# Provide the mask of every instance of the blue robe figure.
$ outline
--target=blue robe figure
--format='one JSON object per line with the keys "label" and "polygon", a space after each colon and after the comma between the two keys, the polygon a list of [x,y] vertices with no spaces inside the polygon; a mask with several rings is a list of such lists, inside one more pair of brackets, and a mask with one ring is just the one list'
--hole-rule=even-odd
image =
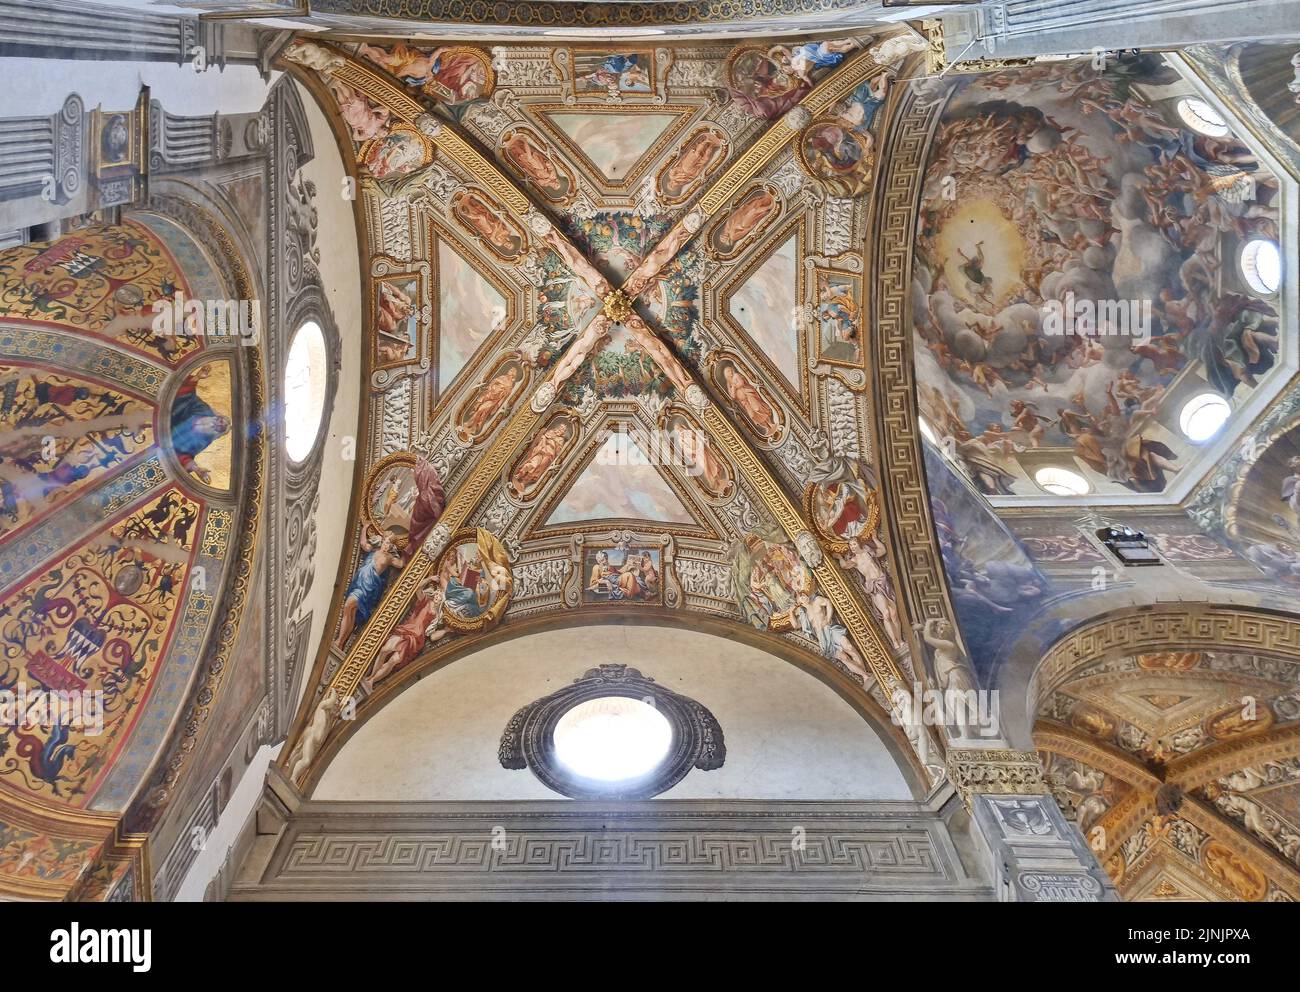
{"label": "blue robe figure", "polygon": [[188,471],[198,471],[193,459],[230,430],[230,421],[225,417],[216,413],[206,402],[197,395],[194,380],[185,383],[178,392],[171,410],[171,432],[172,446],[182,466]]}
{"label": "blue robe figure", "polygon": [[366,553],[347,590],[345,600],[351,599],[356,601],[355,627],[362,627],[382,598],[391,577],[391,568],[387,568],[381,573],[374,568],[374,560],[381,550],[377,548]]}
{"label": "blue robe figure", "polygon": [[476,590],[465,585],[453,577],[448,581],[444,595],[444,600],[458,615],[467,619],[477,618],[483,611],[483,607],[480,603]]}
{"label": "blue robe figure", "polygon": [[801,59],[810,63],[817,68],[825,68],[834,67],[844,60],[847,53],[831,51],[825,42],[818,43],[806,43],[794,47],[791,51],[791,62],[796,63]]}

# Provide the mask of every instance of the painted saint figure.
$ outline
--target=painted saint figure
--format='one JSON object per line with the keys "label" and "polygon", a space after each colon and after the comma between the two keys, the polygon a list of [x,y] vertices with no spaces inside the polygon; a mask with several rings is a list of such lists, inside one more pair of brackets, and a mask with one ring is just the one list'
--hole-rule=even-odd
{"label": "painted saint figure", "polygon": [[708,492],[715,497],[725,496],[732,490],[733,482],[729,468],[715,453],[704,432],[678,423],[675,427],[675,439],[691,473],[698,476]]}
{"label": "painted saint figure", "polygon": [[395,128],[387,134],[379,136],[362,146],[359,155],[359,165],[377,180],[406,176],[422,168],[429,161],[429,152],[422,137],[408,128]]}
{"label": "painted saint figure", "polygon": [[459,192],[453,197],[452,204],[453,211],[468,228],[480,235],[492,250],[504,259],[511,259],[519,255],[524,249],[523,239],[516,230],[499,215],[497,211],[481,197],[473,193]]}
{"label": "painted saint figure", "polygon": [[365,625],[382,598],[394,571],[403,565],[402,556],[397,552],[393,535],[385,533],[372,543],[363,539],[362,546],[365,552],[354,576],[347,589],[335,645],[339,650],[343,649],[354,630]]}
{"label": "painted saint figure", "polygon": [[211,373],[212,366],[205,366],[185,381],[178,391],[171,412],[171,431],[172,447],[183,467],[205,483],[211,482],[210,472],[195,463],[195,458],[219,438],[227,434],[231,428],[231,419],[217,413],[197,393],[197,382]]}
{"label": "painted saint figure", "polygon": [[471,439],[477,438],[514,392],[519,379],[519,368],[514,364],[510,364],[485,384],[467,408],[463,424],[464,433]]}
{"label": "painted saint figure", "polygon": [[534,440],[527,453],[518,464],[511,476],[510,485],[511,492],[518,497],[522,496],[534,487],[547,473],[565,447],[569,434],[569,425],[567,421],[561,421],[543,430]]}
{"label": "painted saint figure", "polygon": [[714,245],[721,253],[728,254],[734,252],[755,234],[779,208],[775,194],[765,186],[747,196],[737,205],[719,228],[714,238]]}
{"label": "painted saint figure", "polygon": [[734,364],[723,364],[723,379],[725,392],[728,398],[750,423],[758,435],[765,440],[774,440],[782,430],[778,415],[771,404],[764,398],[759,390]]}
{"label": "painted saint figure", "polygon": [[562,174],[549,151],[539,144],[533,136],[523,129],[514,129],[504,134],[501,145],[502,156],[517,168],[529,182],[550,199],[557,200],[567,197],[572,188],[572,180],[568,175]]}
{"label": "painted saint figure", "polygon": [[686,143],[664,174],[660,184],[663,195],[675,203],[681,201],[718,166],[725,154],[727,143],[725,136],[719,131],[709,128],[697,133]]}

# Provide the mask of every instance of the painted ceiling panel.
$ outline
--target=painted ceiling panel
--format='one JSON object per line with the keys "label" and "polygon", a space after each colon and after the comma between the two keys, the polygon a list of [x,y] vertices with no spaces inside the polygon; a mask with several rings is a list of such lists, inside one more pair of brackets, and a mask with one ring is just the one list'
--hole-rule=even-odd
{"label": "painted ceiling panel", "polygon": [[802,379],[800,363],[799,332],[796,326],[798,252],[797,237],[793,235],[784,241],[741,287],[727,301],[730,314],[748,334],[760,351],[767,356],[797,393]]}
{"label": "painted ceiling panel", "polygon": [[568,524],[583,521],[610,520],[639,520],[689,524],[695,520],[673,490],[662,478],[651,460],[631,436],[623,434],[611,434],[547,519],[547,525]]}
{"label": "painted ceiling panel", "polygon": [[1161,56],[1148,55],[1094,71],[1085,63],[1056,63],[959,78],[948,97],[928,164],[914,274],[915,344],[921,410],[979,487],[992,496],[1044,497],[1032,477],[1043,465],[1061,465],[1084,475],[1096,494],[1159,494],[1196,481],[1188,467],[1214,448],[1190,442],[1178,422],[1181,405],[1199,392],[1221,395],[1235,410],[1256,409],[1281,386],[1294,362],[1293,348],[1278,331],[1284,299],[1254,290],[1241,275],[1236,255],[1248,241],[1279,239],[1287,200],[1283,183],[1242,136],[1198,134],[1179,116],[1179,101],[1197,93]]}
{"label": "painted ceiling panel", "polygon": [[446,241],[438,244],[438,276],[440,288],[437,345],[438,388],[440,393],[447,391],[459,373],[506,317],[505,299],[497,288],[468,263]]}
{"label": "painted ceiling panel", "polygon": [[579,153],[594,165],[601,177],[611,182],[623,183],[640,171],[636,167],[644,155],[659,139],[668,128],[678,121],[680,115],[650,113],[636,114],[586,113],[569,111],[549,111],[544,115],[554,123]]}

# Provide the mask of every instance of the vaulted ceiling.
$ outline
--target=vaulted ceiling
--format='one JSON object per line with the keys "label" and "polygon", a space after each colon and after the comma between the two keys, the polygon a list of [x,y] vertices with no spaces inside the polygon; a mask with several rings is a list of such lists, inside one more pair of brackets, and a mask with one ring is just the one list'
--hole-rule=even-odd
{"label": "vaulted ceiling", "polygon": [[[350,699],[363,711],[395,693],[417,670],[467,647],[467,636],[547,612],[700,611],[795,645],[827,679],[881,711],[881,685],[911,684],[912,672],[882,536],[867,405],[866,245],[880,128],[905,59],[917,66],[923,40],[908,31],[792,46],[760,44],[608,48],[446,47],[344,39],[295,41],[281,55],[336,112],[340,136],[355,154],[360,229],[369,247],[373,329],[365,486],[358,493],[357,548],[345,580],[333,656],[323,663],[319,717]],[[475,596],[463,583],[492,571],[502,566]],[[290,761],[301,779],[312,762]],[[420,437],[411,451],[396,439]]]}
{"label": "vaulted ceiling", "polygon": [[[998,683],[996,646],[1059,592],[1021,541],[988,507],[1021,504],[1057,520],[1066,501],[1034,481],[1042,466],[1069,466],[1092,490],[1070,504],[1173,505],[1192,491],[1288,384],[1297,354],[1283,333],[1291,299],[1251,290],[1234,259],[1249,240],[1276,241],[1294,220],[1294,180],[1232,134],[1212,138],[1191,129],[1185,107],[1206,94],[1185,61],[1152,55],[1107,66],[1065,61],[936,79],[925,39],[910,28],[803,44],[735,43],[493,47],[346,37],[296,39],[280,57],[330,111],[355,170],[343,195],[355,196],[371,309],[368,412],[354,507],[356,544],[339,580],[335,642],[322,655],[285,769],[307,786],[355,725],[427,670],[531,623],[698,611],[805,653],[813,671],[878,714],[915,673],[912,650],[927,643],[941,684],[967,651],[979,685]],[[1229,422],[1208,445],[1190,442],[1177,421],[1186,399],[1207,392],[1225,397]],[[1136,301],[1139,309],[1106,317],[1099,335],[1067,308],[1074,299]],[[915,368],[889,371],[902,349],[897,313],[911,313]],[[937,628],[911,636],[907,616],[959,619],[950,648]],[[891,191],[915,189],[916,224],[890,204]],[[905,466],[920,431],[929,433],[925,471]],[[893,241],[911,256],[911,284],[898,283]],[[925,569],[943,569],[952,595],[927,580]],[[911,379],[920,423],[904,404]]]}

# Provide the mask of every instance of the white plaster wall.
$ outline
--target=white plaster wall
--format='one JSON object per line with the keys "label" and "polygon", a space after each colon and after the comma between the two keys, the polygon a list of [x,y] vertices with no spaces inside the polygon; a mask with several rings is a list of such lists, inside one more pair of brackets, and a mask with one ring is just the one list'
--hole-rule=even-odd
{"label": "white plaster wall", "polygon": [[456,662],[413,685],[357,731],[328,768],[312,798],[326,800],[538,800],[559,798],[526,770],[514,771],[500,767],[497,750],[502,730],[519,707],[556,690],[602,662],[628,663],[669,688],[708,706],[721,724],[728,753],[723,768],[708,772],[694,769],[662,799],[911,800],[904,778],[873,727],[818,679],[755,647],[696,631],[647,626],[603,626],[540,632],[498,644]]}
{"label": "white plaster wall", "polygon": [[311,93],[295,82],[309,121],[315,156],[305,169],[305,176],[315,183],[321,280],[341,338],[341,364],[336,395],[326,436],[319,505],[316,516],[317,538],[314,582],[301,610],[312,615],[311,635],[303,664],[312,666],[325,631],[324,626],[341,557],[349,540],[346,528],[356,461],[345,457],[345,448],[355,452],[364,446],[344,443],[356,439],[362,390],[362,327],[360,265],[353,212],[354,202],[344,199],[342,181],[346,175],[333,132]]}

